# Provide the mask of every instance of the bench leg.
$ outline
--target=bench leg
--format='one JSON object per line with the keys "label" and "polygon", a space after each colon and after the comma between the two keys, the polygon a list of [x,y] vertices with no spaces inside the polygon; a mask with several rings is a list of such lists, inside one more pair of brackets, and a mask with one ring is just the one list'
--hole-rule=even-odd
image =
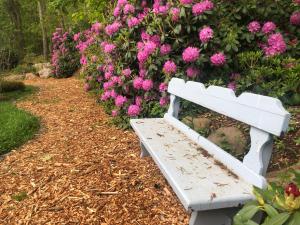
{"label": "bench leg", "polygon": [[141,150],[141,155],[140,156],[141,158],[150,156],[149,152],[147,150],[142,142],[140,142]]}
{"label": "bench leg", "polygon": [[233,219],[232,219],[235,214],[238,210],[239,209],[234,208],[232,209],[222,209],[218,210],[202,211],[196,211],[192,212],[191,218],[189,224],[190,225],[232,225]]}

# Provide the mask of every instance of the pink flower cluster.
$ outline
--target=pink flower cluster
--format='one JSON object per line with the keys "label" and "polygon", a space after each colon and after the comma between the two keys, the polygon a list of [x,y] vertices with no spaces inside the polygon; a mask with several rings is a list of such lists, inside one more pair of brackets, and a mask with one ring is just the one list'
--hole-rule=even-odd
{"label": "pink flower cluster", "polygon": [[195,16],[198,16],[204,13],[204,12],[212,10],[214,8],[214,4],[209,0],[204,0],[204,1],[197,3],[193,6],[192,11]]}
{"label": "pink flower cluster", "polygon": [[163,67],[163,72],[168,75],[175,74],[177,69],[177,67],[175,63],[173,61],[169,60],[166,62],[165,63]]}
{"label": "pink flower cluster", "polygon": [[215,66],[221,66],[225,64],[226,62],[226,56],[222,53],[217,53],[213,55],[213,57],[212,55],[210,59],[211,63]]}
{"label": "pink flower cluster", "polygon": [[274,34],[273,34],[268,37],[268,41],[267,45],[263,47],[264,53],[265,51],[266,56],[272,56],[284,53],[286,50],[286,44],[283,37],[280,33],[276,33]]}
{"label": "pink flower cluster", "polygon": [[296,26],[300,26],[300,11],[296,12],[295,12],[291,15],[290,20],[290,22],[291,24]]}
{"label": "pink flower cluster", "polygon": [[189,47],[185,49],[182,54],[182,57],[185,62],[194,62],[199,58],[200,50],[198,48],[194,47]]}
{"label": "pink flower cluster", "polygon": [[257,33],[260,32],[261,28],[261,26],[259,22],[257,21],[251,21],[253,22],[249,23],[248,28],[249,32],[253,33]]}
{"label": "pink flower cluster", "polygon": [[201,31],[200,29],[199,35],[199,39],[200,39],[202,43],[206,43],[211,39],[213,38],[213,34],[214,34],[213,30],[209,27],[204,27]]}
{"label": "pink flower cluster", "polygon": [[106,26],[105,29],[106,34],[110,36],[111,36],[115,33],[119,31],[119,30],[122,26],[122,24],[118,22],[115,22],[111,24]]}

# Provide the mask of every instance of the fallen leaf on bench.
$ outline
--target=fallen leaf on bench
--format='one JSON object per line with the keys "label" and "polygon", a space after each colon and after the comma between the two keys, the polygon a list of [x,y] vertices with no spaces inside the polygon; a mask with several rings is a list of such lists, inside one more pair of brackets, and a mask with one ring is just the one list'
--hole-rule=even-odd
{"label": "fallen leaf on bench", "polygon": [[164,137],[165,136],[159,133],[156,134],[160,137]]}
{"label": "fallen leaf on bench", "polygon": [[212,193],[210,199],[211,201],[215,198],[217,197],[215,193]]}

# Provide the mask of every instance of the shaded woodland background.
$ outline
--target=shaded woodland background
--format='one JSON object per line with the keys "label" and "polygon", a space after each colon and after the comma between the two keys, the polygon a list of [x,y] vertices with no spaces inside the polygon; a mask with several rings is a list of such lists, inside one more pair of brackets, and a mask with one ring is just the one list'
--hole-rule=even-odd
{"label": "shaded woodland background", "polygon": [[[78,31],[89,27],[91,23],[98,21],[100,22],[104,20],[104,14],[111,2],[103,0],[17,0],[1,0],[0,5],[0,62],[6,60],[7,57],[14,57],[13,61],[17,64],[24,59],[40,55],[44,55],[44,59],[48,59],[51,47],[51,43],[50,38],[55,28],[60,27],[66,30],[71,30]],[[4,62],[4,66],[0,67],[0,69],[11,69],[6,67]]]}

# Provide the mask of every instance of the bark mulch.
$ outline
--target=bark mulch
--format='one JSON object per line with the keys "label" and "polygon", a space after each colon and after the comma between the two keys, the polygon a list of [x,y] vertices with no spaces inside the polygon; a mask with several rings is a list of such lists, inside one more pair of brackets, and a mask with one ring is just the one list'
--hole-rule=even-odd
{"label": "bark mulch", "polygon": [[152,224],[188,224],[189,215],[185,211],[151,159],[140,159],[139,143],[133,132],[120,130],[108,123],[109,119],[93,98],[84,93],[81,82],[73,78],[60,80],[53,79],[26,81],[26,83],[41,88],[38,93],[24,101],[18,103],[19,107],[31,112],[41,118],[42,128],[37,136],[19,149],[8,154],[0,163],[0,224],[95,224],[104,225],[127,224],[133,225]]}

